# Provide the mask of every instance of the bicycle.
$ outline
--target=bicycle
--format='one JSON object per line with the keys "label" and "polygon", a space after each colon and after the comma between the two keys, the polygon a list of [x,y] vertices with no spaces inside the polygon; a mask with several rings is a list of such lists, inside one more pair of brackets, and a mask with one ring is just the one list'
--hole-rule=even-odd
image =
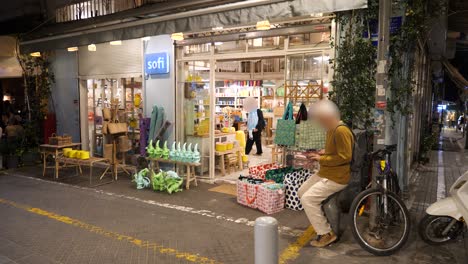
{"label": "bicycle", "polygon": [[391,167],[391,155],[396,149],[396,145],[390,145],[369,154],[371,162],[375,161],[378,174],[365,189],[355,197],[350,208],[350,214],[352,226],[352,232],[354,237],[362,248],[375,255],[382,256],[388,256],[393,254],[404,246],[408,239],[410,231],[410,216],[407,208],[402,200],[399,196],[400,190],[397,177]]}

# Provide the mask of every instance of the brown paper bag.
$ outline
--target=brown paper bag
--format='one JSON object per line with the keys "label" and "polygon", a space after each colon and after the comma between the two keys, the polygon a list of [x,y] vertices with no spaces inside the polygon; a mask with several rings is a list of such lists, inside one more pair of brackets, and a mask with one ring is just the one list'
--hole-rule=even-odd
{"label": "brown paper bag", "polygon": [[108,160],[112,161],[113,153],[113,144],[104,144],[104,146],[103,157],[106,159],[110,159]]}
{"label": "brown paper bag", "polygon": [[115,134],[126,133],[127,131],[127,123],[126,123],[111,122],[107,124],[109,134]]}

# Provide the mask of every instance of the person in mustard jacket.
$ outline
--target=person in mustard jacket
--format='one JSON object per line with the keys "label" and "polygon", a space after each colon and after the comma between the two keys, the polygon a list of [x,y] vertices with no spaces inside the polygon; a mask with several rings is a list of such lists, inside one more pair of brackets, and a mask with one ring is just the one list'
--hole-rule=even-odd
{"label": "person in mustard jacket", "polygon": [[310,155],[310,159],[318,161],[320,165],[320,169],[316,174],[311,176],[300,188],[298,193],[308,219],[318,235],[316,239],[310,244],[315,247],[324,247],[336,241],[337,237],[332,230],[328,221],[322,210],[321,205],[323,201],[333,194],[342,190],[347,186],[350,178],[353,143],[354,139],[351,130],[340,120],[340,113],[337,106],[332,102],[328,100],[322,100],[312,106],[310,110],[311,118],[315,120],[323,127],[327,130],[325,149]]}

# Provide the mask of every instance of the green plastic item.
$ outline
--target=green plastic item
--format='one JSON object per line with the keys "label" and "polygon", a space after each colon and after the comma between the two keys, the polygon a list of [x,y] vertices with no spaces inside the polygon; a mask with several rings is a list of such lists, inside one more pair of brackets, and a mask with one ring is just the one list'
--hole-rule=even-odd
{"label": "green plastic item", "polygon": [[160,148],[160,142],[161,141],[157,140],[155,150],[155,158],[161,158],[163,154],[163,150],[164,149]]}
{"label": "green plastic item", "polygon": [[167,160],[168,158],[169,160],[169,155],[170,151],[167,146],[167,141],[165,141],[164,146],[162,152],[162,158]]}
{"label": "green plastic item", "polygon": [[150,131],[148,137],[148,139],[152,141],[154,139],[156,131],[156,125],[158,114],[158,109],[159,109],[157,105],[154,105],[153,108],[151,115],[150,124]]}
{"label": "green plastic item", "polygon": [[149,169],[147,168],[144,169],[139,171],[138,173],[134,174],[134,178],[133,178],[132,182],[135,182],[137,186],[136,187],[137,189],[141,189],[148,188],[150,185],[150,180],[147,176]]}
{"label": "green plastic item", "polygon": [[171,171],[167,172],[160,170],[160,172],[156,174],[154,172],[151,179],[152,183],[152,186],[154,191],[167,191],[169,194],[182,191],[182,187],[183,179],[180,178],[176,173]]}
{"label": "green plastic item", "polygon": [[282,97],[285,95],[285,87],[283,86],[279,87],[276,89],[276,92],[277,96]]}

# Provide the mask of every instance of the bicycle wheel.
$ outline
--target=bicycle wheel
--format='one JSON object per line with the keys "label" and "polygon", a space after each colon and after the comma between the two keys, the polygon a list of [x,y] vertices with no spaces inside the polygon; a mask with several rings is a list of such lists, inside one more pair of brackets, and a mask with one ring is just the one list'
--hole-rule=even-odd
{"label": "bicycle wheel", "polygon": [[408,239],[410,231],[410,218],[409,213],[404,203],[397,195],[392,192],[384,192],[377,188],[372,188],[360,193],[353,201],[350,212],[353,236],[363,249],[375,255],[382,256],[387,256],[393,254],[404,246]]}

